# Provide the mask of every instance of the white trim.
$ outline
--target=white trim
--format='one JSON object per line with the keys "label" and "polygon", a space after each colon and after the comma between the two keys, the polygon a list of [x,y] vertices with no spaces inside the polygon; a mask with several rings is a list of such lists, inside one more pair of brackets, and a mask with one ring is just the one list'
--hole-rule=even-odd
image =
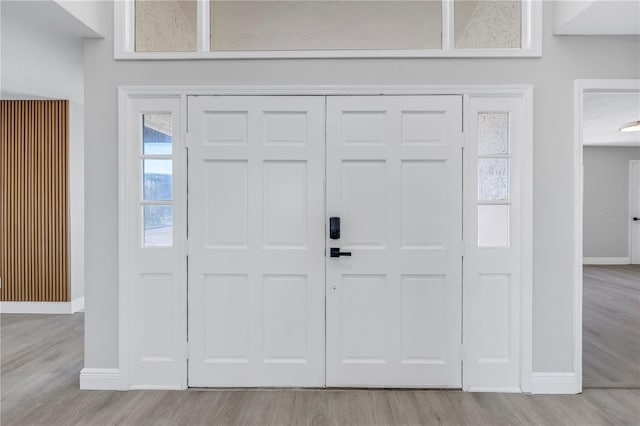
{"label": "white trim", "polygon": [[598,142],[588,143],[584,143],[583,146],[586,147],[640,147],[640,143],[638,142],[614,142],[600,141]]}
{"label": "white trim", "polygon": [[119,86],[119,91],[124,98],[144,98],[173,96],[178,97],[183,95],[190,96],[257,96],[261,95],[304,96],[318,95],[322,96],[339,95],[447,95],[473,94],[475,96],[493,96],[532,97],[533,87],[529,85],[492,85],[488,84],[478,85],[365,85],[352,84],[354,85],[248,85],[236,86],[232,85],[218,86]]}
{"label": "white trim", "polygon": [[532,376],[532,389],[531,393],[536,394],[576,394],[582,391],[581,379],[577,376],[575,372],[535,372]]}
{"label": "white trim", "polygon": [[454,17],[454,4],[453,0],[442,0],[442,51],[447,51],[455,48],[454,32],[455,24]]}
{"label": "white trim", "polygon": [[210,0],[198,0],[197,5],[197,48],[198,52],[210,52]]}
{"label": "white trim", "polygon": [[470,387],[466,390],[469,392],[486,393],[523,393],[524,391],[519,388],[503,387]]}
{"label": "white trim", "polygon": [[23,302],[19,301],[4,301],[0,302],[0,312],[4,314],[71,314],[84,309],[84,297],[81,297],[69,302],[41,302],[27,301]]}
{"label": "white trim", "polygon": [[584,192],[582,127],[583,109],[583,93],[640,92],[640,79],[577,79],[574,83],[573,124],[574,122],[573,139],[573,255],[572,261],[573,285],[573,374],[575,375],[576,393],[582,391],[582,322],[583,276],[582,268],[583,264],[583,204]]}
{"label": "white trim", "polygon": [[135,5],[134,1],[113,1],[114,17],[114,32],[113,36],[114,42],[114,57],[118,57],[122,52],[135,52],[135,33],[134,29],[135,23]]}
{"label": "white trim", "polygon": [[[639,250],[636,250],[634,242],[633,233],[633,224],[632,217],[636,214],[634,210],[633,199],[633,167],[636,163],[640,168],[640,160],[629,160],[629,177],[628,188],[629,192],[628,209],[628,244],[629,264],[640,264],[640,258],[635,259],[635,253]],[[640,244],[640,241],[637,241],[637,244]]]}
{"label": "white trim", "polygon": [[583,108],[583,90],[580,82],[576,81],[574,85],[574,145],[573,186],[574,219],[573,240],[574,244],[573,251],[574,264],[572,269],[573,277],[573,312],[574,336],[572,357],[573,363],[573,372],[577,378],[579,391],[582,389],[582,315],[583,267],[582,263],[583,259],[583,174],[582,118]]}
{"label": "white trim", "polygon": [[317,50],[295,51],[231,51],[191,52],[117,52],[113,59],[120,60],[178,60],[211,59],[225,60],[232,59],[324,59],[359,58],[364,59],[387,58],[425,58],[448,57],[463,58],[542,57],[541,53],[535,51],[515,48],[506,48],[504,49],[468,49],[442,50],[429,49],[401,50]]}
{"label": "white trim", "polygon": [[533,148],[534,140],[533,133],[534,99],[533,88],[531,87],[523,92],[522,131],[520,199],[521,205],[521,232],[520,289],[521,295],[520,318],[520,342],[521,374],[520,381],[521,391],[526,393],[531,392],[533,367],[533,161],[534,155]]}
{"label": "white trim", "polygon": [[151,60],[220,59],[291,59],[314,58],[404,58],[457,57],[469,58],[478,57],[542,57],[542,1],[534,0],[523,0],[521,38],[521,48],[485,49],[454,49],[453,30],[453,9],[451,0],[442,0],[442,49],[379,50],[296,50],[262,51],[210,51],[209,0],[198,0],[198,11],[197,52],[135,52],[135,8],[133,0],[120,0],[114,2],[114,59]]}
{"label": "white trim", "polygon": [[133,385],[128,388],[128,390],[185,390],[186,388],[187,387],[177,386],[169,386],[149,385]]}
{"label": "white trim", "polygon": [[[127,285],[129,268],[129,245],[127,240],[129,225],[129,218],[128,182],[125,176],[125,172],[129,165],[128,150],[126,149],[128,128],[127,124],[131,113],[130,99],[124,91],[119,88],[118,95],[118,201],[119,216],[118,229],[119,277],[118,292],[119,322],[118,326],[119,346],[119,361],[120,379],[124,390],[129,387],[128,363],[129,355],[129,305],[129,289]],[[118,8],[122,2],[115,1],[114,8]]]}
{"label": "white trim", "polygon": [[630,257],[583,257],[583,265],[625,265],[630,264]]}
{"label": "white trim", "polygon": [[84,310],[85,304],[85,298],[84,296],[71,300],[71,307],[72,313],[78,312]]}
{"label": "white trim", "polygon": [[81,390],[121,390],[121,381],[120,370],[116,368],[83,368],[80,373],[79,381]]}
{"label": "white trim", "polygon": [[[521,389],[474,388],[475,391],[514,392],[530,392],[532,385],[532,257],[533,248],[532,225],[533,149],[533,87],[529,85],[374,85],[327,85],[281,86],[275,85],[257,86],[120,86],[118,90],[119,102],[118,117],[119,121],[119,167],[127,166],[129,160],[124,147],[127,142],[127,124],[130,113],[130,100],[137,98],[150,98],[183,97],[191,95],[311,95],[327,96],[332,95],[419,95],[450,94],[501,97],[514,97],[521,98],[523,102],[523,138],[522,201],[521,304]],[[129,294],[126,286],[129,257],[129,250],[127,242],[128,182],[122,171],[119,176],[119,361],[122,389],[130,389],[128,378],[129,336],[128,324],[129,314]],[[181,310],[186,304],[186,292],[183,299],[174,301]]]}

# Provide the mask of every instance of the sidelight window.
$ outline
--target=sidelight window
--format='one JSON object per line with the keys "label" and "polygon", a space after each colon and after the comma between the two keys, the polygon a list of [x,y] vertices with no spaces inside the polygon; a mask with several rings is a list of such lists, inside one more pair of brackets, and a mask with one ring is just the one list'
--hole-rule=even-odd
{"label": "sidelight window", "polygon": [[478,209],[478,247],[509,247],[510,187],[510,165],[509,126],[510,120],[509,113],[503,112],[485,112],[478,114],[478,143],[477,170],[478,193],[477,197]]}
{"label": "sidelight window", "polygon": [[142,148],[140,158],[142,178],[141,203],[143,223],[143,247],[164,247],[173,245],[173,195],[172,120],[171,114],[142,114]]}

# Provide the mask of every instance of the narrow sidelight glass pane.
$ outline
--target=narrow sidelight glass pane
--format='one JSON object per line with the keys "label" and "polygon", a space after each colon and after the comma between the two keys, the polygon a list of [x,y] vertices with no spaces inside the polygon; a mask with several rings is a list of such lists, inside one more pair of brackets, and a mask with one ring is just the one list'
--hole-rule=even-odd
{"label": "narrow sidelight glass pane", "polygon": [[163,246],[171,246],[173,234],[173,206],[169,205],[145,205],[143,208],[144,232],[144,246],[148,247]]}
{"label": "narrow sidelight glass pane", "polygon": [[509,238],[509,205],[478,205],[478,247],[508,247],[510,243]]}
{"label": "narrow sidelight glass pane", "polygon": [[478,159],[478,200],[482,201],[487,200],[508,200],[509,194],[509,159],[505,158]]}
{"label": "narrow sidelight glass pane", "polygon": [[156,200],[168,201],[172,201],[172,160],[148,160],[143,160],[143,200],[148,201],[158,201]]}
{"label": "narrow sidelight glass pane", "polygon": [[251,50],[264,51],[293,50],[394,49],[440,49],[442,45],[442,8],[440,0],[340,1],[310,0],[306,1],[226,1],[210,0],[211,28],[211,51],[242,51]]}
{"label": "narrow sidelight glass pane", "polygon": [[455,48],[462,49],[521,48],[521,24],[522,20],[521,1],[495,0],[454,0],[454,11],[455,21],[454,26]]}
{"label": "narrow sidelight glass pane", "polygon": [[509,113],[478,113],[478,155],[496,155],[509,153]]}
{"label": "narrow sidelight glass pane", "polygon": [[180,52],[185,51],[189,52],[196,51],[197,45],[197,0],[135,0],[135,50],[139,52]]}
{"label": "narrow sidelight glass pane", "polygon": [[143,117],[143,155],[172,155],[172,129],[171,114],[145,114]]}

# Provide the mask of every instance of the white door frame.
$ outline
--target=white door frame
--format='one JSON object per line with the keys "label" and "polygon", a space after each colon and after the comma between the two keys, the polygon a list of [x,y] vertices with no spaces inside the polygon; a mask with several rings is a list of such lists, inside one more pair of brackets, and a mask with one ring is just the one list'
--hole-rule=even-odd
{"label": "white door frame", "polygon": [[573,143],[574,147],[573,176],[573,270],[573,334],[574,340],[573,349],[573,372],[575,376],[575,389],[567,389],[568,393],[582,393],[582,340],[583,328],[582,324],[583,314],[583,258],[584,182],[583,159],[583,139],[582,130],[584,97],[584,93],[613,92],[635,92],[640,93],[640,79],[579,79],[574,81],[574,92],[573,115],[574,120]]}
{"label": "white door frame", "polygon": [[[129,269],[128,238],[126,227],[128,222],[129,202],[126,189],[132,177],[128,176],[124,167],[127,163],[125,156],[128,139],[132,100],[143,98],[180,98],[182,127],[186,130],[187,105],[186,96],[258,95],[464,95],[463,113],[467,106],[469,97],[517,98],[521,100],[523,120],[522,154],[523,158],[520,190],[522,199],[521,230],[521,266],[520,283],[521,287],[519,332],[520,336],[520,391],[526,393],[532,392],[532,271],[533,151],[533,87],[529,85],[364,85],[327,86],[323,85],[288,86],[120,86],[118,91],[119,97],[118,115],[119,125],[119,162],[121,170],[119,177],[119,331],[119,367],[116,373],[109,368],[110,377],[119,376],[119,386],[111,385],[122,390],[131,389],[128,363],[130,344],[129,322],[133,315],[129,297],[127,274]],[[161,388],[186,389],[187,363],[185,356],[183,377],[180,383],[170,384]],[[181,310],[186,307],[186,282],[179,292],[185,300],[174,300],[175,308]],[[176,148],[184,146],[185,135],[175,135]],[[463,318],[472,304],[472,300],[463,300]],[[488,387],[472,389],[476,391],[496,391]],[[187,338],[185,323],[184,330],[185,354]],[[470,389],[465,383],[463,372],[463,389]]]}
{"label": "white door frame", "polygon": [[[640,250],[640,246],[636,248],[636,244],[640,245],[640,241],[637,241],[634,245],[633,232],[633,225],[632,221],[628,219],[628,236],[629,240],[628,244],[629,256],[629,264],[636,264],[640,263],[640,259],[633,258],[636,251],[636,249]],[[628,214],[630,219],[633,214],[633,187],[632,189],[633,181],[633,166],[636,165],[640,168],[640,160],[630,160],[629,165],[629,203]]]}

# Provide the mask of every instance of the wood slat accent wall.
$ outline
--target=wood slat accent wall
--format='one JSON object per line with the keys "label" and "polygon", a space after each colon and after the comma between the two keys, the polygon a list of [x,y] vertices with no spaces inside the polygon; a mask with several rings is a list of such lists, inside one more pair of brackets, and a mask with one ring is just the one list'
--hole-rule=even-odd
{"label": "wood slat accent wall", "polygon": [[69,276],[68,185],[68,101],[2,100],[0,104],[0,273],[1,278],[0,301],[70,301]]}

